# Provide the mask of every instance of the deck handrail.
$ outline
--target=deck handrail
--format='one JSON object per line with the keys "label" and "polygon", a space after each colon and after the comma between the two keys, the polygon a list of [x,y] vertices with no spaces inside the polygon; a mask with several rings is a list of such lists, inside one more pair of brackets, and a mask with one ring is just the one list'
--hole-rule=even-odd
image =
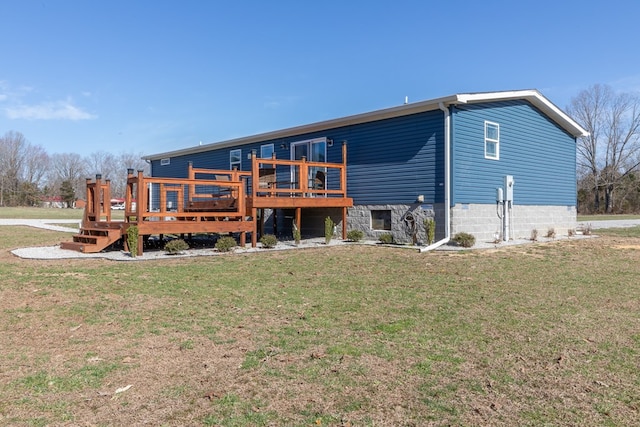
{"label": "deck handrail", "polygon": [[[347,162],[346,143],[343,141],[342,150],[342,162],[340,163],[309,161],[303,156],[301,160],[293,160],[277,159],[274,152],[271,158],[258,158],[255,152],[252,152],[251,158],[252,162],[251,173],[251,194],[253,198],[262,197],[268,197],[276,195],[303,196],[310,195],[314,196],[321,195],[346,197],[346,180]],[[280,188],[276,185],[275,187],[264,189],[255,184],[259,182],[259,172],[263,166],[268,166],[272,167],[277,175],[277,166],[285,166],[298,167],[298,183],[292,182],[291,178],[288,179],[289,188]],[[339,177],[338,188],[309,188],[310,177],[309,172],[310,168],[323,168],[329,170],[333,169],[338,170]],[[284,180],[279,183],[288,183]]]}
{"label": "deck handrail", "polygon": [[[245,183],[240,181],[192,178],[177,178],[145,177],[140,170],[137,175],[133,175],[133,171],[129,171],[127,182],[127,188],[125,200],[125,221],[139,224],[152,218],[157,218],[161,220],[167,220],[176,216],[191,216],[199,218],[234,217],[243,220],[246,208],[246,198]],[[210,192],[204,193],[196,191],[196,187],[224,188],[229,190],[227,200],[233,199],[233,204],[225,211],[201,209],[196,212],[189,209],[189,204],[203,200],[211,202],[226,199]],[[175,193],[176,206],[174,210],[167,210],[167,193]],[[157,184],[158,198],[150,201],[146,190],[152,186]],[[158,208],[155,212],[151,203],[158,200]],[[133,197],[136,193],[136,204],[133,208]],[[185,193],[189,196],[184,198]]]}
{"label": "deck handrail", "polygon": [[106,180],[102,182],[102,174],[96,174],[94,183],[90,178],[86,178],[86,203],[83,215],[83,224],[94,221],[102,221],[103,219],[108,222],[111,221],[111,206],[110,202],[111,198],[110,184],[110,180]]}

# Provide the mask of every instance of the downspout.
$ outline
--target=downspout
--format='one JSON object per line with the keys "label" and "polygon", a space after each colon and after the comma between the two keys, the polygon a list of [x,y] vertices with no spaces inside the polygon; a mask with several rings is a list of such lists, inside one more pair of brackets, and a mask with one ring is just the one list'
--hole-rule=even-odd
{"label": "downspout", "polygon": [[418,249],[421,253],[433,250],[449,242],[450,240],[450,201],[451,197],[450,185],[450,147],[451,143],[450,138],[450,112],[448,107],[443,102],[439,102],[439,107],[444,113],[444,143],[445,147],[444,154],[444,160],[445,176],[444,189],[445,225],[445,237],[437,242],[425,247]]}

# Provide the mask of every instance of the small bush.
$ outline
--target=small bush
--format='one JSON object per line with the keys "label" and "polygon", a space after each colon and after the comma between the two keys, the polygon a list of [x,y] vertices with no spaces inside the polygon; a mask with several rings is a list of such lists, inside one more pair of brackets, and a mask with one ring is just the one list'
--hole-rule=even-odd
{"label": "small bush", "polygon": [[330,217],[326,217],[325,222],[325,243],[328,245],[333,237],[335,224],[331,218]]}
{"label": "small bush", "polygon": [[228,252],[235,248],[237,244],[234,238],[230,236],[224,236],[219,238],[215,245],[215,247],[218,251],[223,252]]}
{"label": "small bush", "polygon": [[300,243],[301,239],[301,233],[296,224],[294,220],[293,225],[293,238],[296,245]]}
{"label": "small bush", "polygon": [[592,225],[589,223],[583,227],[582,232],[583,235],[588,236],[592,234]]}
{"label": "small bush", "polygon": [[537,241],[538,239],[538,230],[536,229],[532,229],[530,236],[530,240],[533,241]]}
{"label": "small bush", "polygon": [[568,237],[574,237],[576,233],[574,229],[568,229]]}
{"label": "small bush", "polygon": [[138,240],[139,230],[137,226],[133,225],[127,228],[127,235],[126,237],[131,257],[136,257],[138,254]]}
{"label": "small bush", "polygon": [[170,241],[166,243],[164,247],[164,251],[169,254],[177,254],[189,249],[189,246],[184,240],[180,239],[176,239]]}
{"label": "small bush", "polygon": [[429,246],[430,245],[434,243],[435,237],[436,224],[435,219],[431,218],[425,218],[424,221],[427,242]]}
{"label": "small bush", "polygon": [[347,236],[347,240],[354,241],[352,242],[357,242],[361,240],[364,236],[364,232],[360,230],[354,230],[356,229],[348,231]]}
{"label": "small bush", "polygon": [[269,234],[264,234],[260,239],[260,243],[262,244],[263,248],[274,248],[277,244],[277,239],[275,235]]}
{"label": "small bush", "polygon": [[453,239],[454,242],[463,247],[468,248],[472,247],[475,243],[475,237],[472,235],[468,233],[464,232],[460,232],[455,235]]}
{"label": "small bush", "polygon": [[386,233],[379,236],[379,241],[384,244],[392,244],[393,242],[393,235],[390,233]]}
{"label": "small bush", "polygon": [[556,237],[556,233],[554,228],[552,227],[547,230],[547,234],[546,237],[549,238],[554,238]]}

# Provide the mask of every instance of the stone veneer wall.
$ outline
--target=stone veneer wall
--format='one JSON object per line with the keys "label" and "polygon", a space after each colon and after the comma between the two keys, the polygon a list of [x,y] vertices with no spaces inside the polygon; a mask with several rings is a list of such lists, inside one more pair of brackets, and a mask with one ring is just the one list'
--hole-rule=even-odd
{"label": "stone veneer wall", "polygon": [[[532,230],[536,229],[540,237],[545,236],[550,228],[554,228],[556,235],[567,235],[569,229],[575,230],[577,223],[575,206],[526,206],[515,204],[512,209],[510,235],[511,239],[526,239],[531,237]],[[496,205],[472,204],[457,204],[451,209],[452,237],[459,232],[466,232],[475,236],[478,241],[493,241],[496,232],[502,237],[501,222],[496,213]]]}
{"label": "stone veneer wall", "polygon": [[[436,242],[444,237],[444,204],[418,204],[402,205],[357,205],[348,209],[348,230],[357,229],[363,231],[366,239],[377,240],[382,234],[391,233],[396,243],[413,243],[414,234],[419,244],[426,244],[426,234],[424,226],[424,218],[436,218]],[[512,209],[511,229],[510,234],[512,239],[529,239],[533,229],[537,229],[539,237],[544,237],[549,229],[553,227],[557,235],[567,235],[569,229],[576,229],[576,206],[531,206],[515,205]],[[466,232],[475,236],[478,241],[493,241],[496,232],[501,236],[501,220],[497,217],[495,204],[488,205],[480,204],[457,204],[451,210],[451,237],[460,232]],[[336,238],[341,238],[341,209],[302,209],[303,235],[324,236],[324,219],[329,215],[336,224]],[[371,230],[371,210],[389,210],[391,214],[391,230]],[[277,219],[278,225],[278,234],[282,237],[291,237],[291,226],[294,214],[293,210],[278,211]],[[266,213],[265,233],[273,232],[273,215],[271,211]]]}
{"label": "stone veneer wall", "polygon": [[[348,230],[358,229],[364,232],[366,239],[377,240],[382,234],[391,233],[396,243],[414,243],[414,237],[418,243],[424,244],[426,240],[426,236],[424,222],[425,218],[436,218],[436,241],[444,237],[444,212],[442,204],[430,205],[432,204],[417,204],[408,205],[356,205],[348,210],[348,216],[347,220]],[[391,230],[373,230],[371,227],[371,210],[389,210],[391,213]]]}

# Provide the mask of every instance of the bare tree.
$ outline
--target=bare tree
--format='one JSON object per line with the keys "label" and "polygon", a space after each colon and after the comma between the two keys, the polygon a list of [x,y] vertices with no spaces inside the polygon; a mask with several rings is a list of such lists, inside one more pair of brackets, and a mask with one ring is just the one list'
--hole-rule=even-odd
{"label": "bare tree", "polygon": [[77,153],[65,153],[61,154],[54,154],[51,158],[51,174],[49,180],[52,188],[59,189],[64,181],[69,181],[76,195],[81,195],[85,193],[85,183],[88,176],[86,160]]}
{"label": "bare tree", "polygon": [[150,169],[149,165],[142,159],[142,153],[135,154],[131,152],[121,152],[116,158],[116,163],[117,167],[116,172],[113,176],[111,184],[112,194],[118,197],[124,197],[127,177],[127,169],[132,169],[135,171],[141,170],[148,174]]}
{"label": "bare tree", "polygon": [[20,132],[10,131],[0,138],[0,206],[17,204],[20,184],[20,176],[24,155],[24,148],[27,143],[25,138]]}
{"label": "bare tree", "polygon": [[604,192],[605,202],[604,211],[611,212],[614,207],[614,197],[617,187],[627,175],[638,167],[640,150],[640,97],[626,93],[616,94],[611,87],[604,85],[595,85],[588,89],[581,91],[571,102],[569,113],[589,132],[588,136],[579,139],[577,148],[578,156],[578,168],[589,175],[589,179],[584,179],[583,182],[588,182],[592,185],[594,208],[596,212],[601,210],[600,200],[601,192]]}
{"label": "bare tree", "polygon": [[44,184],[44,179],[49,168],[50,158],[43,146],[27,144],[25,148],[24,159],[22,174],[22,180],[30,184],[35,184],[39,186]]}

